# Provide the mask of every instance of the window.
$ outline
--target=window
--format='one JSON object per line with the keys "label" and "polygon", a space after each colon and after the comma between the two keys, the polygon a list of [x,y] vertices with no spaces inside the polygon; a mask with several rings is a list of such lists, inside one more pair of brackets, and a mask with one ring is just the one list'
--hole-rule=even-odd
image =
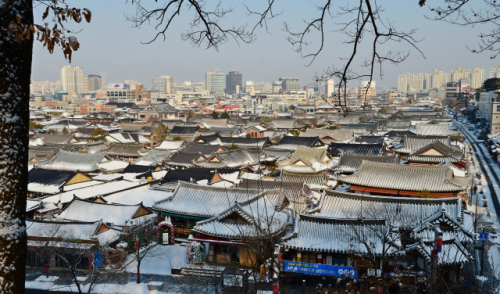
{"label": "window", "polygon": [[500,105],[497,105],[497,109],[496,109],[498,113],[500,110]]}

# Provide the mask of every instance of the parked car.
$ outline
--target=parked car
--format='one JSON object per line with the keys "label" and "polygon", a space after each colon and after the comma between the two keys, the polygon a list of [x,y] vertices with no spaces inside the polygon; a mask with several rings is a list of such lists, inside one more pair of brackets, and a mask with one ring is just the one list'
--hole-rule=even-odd
{"label": "parked car", "polygon": [[474,129],[474,127],[473,126],[469,126],[468,130],[471,131],[475,130]]}

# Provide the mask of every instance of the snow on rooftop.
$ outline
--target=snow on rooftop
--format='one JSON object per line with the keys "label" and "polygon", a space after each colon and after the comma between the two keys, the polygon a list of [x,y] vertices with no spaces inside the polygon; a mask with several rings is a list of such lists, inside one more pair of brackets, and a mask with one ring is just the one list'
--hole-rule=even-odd
{"label": "snow on rooftop", "polygon": [[67,203],[72,200],[74,195],[80,198],[85,199],[91,198],[100,195],[105,195],[125,190],[139,185],[139,183],[124,180],[120,180],[92,186],[80,189],[65,192],[51,196],[40,199],[45,203],[57,203],[61,200],[61,203]]}

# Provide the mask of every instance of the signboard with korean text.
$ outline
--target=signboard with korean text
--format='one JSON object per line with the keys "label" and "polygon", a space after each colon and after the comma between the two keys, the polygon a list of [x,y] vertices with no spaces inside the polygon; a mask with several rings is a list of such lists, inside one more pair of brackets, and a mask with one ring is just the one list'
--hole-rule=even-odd
{"label": "signboard with korean text", "polygon": [[309,263],[289,261],[285,261],[284,268],[285,272],[291,272],[309,274],[317,275],[334,276],[339,277],[344,276],[346,277],[357,278],[358,274],[355,267],[340,266],[321,264]]}

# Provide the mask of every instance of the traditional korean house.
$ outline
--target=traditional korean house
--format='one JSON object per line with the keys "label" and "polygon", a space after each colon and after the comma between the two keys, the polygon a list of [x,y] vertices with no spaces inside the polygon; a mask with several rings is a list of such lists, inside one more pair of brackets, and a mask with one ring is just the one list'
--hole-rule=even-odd
{"label": "traditional korean house", "polygon": [[279,212],[286,208],[291,208],[293,212],[304,213],[309,210],[311,206],[315,206],[321,197],[321,194],[310,189],[310,188],[306,183],[300,182],[269,181],[247,179],[243,179],[241,184],[237,187],[247,189],[259,189],[263,191],[268,190],[280,190],[280,196],[275,207]]}
{"label": "traditional korean house", "polygon": [[179,182],[185,182],[202,185],[206,185],[220,187],[232,187],[237,186],[240,181],[241,169],[223,168],[188,168],[186,169],[178,169],[168,170],[167,174],[163,178],[158,184],[154,185],[154,188],[159,190],[172,191],[176,188]]}
{"label": "traditional korean house", "polygon": [[85,121],[93,123],[109,123],[113,121],[114,121],[115,118],[110,114],[106,112],[93,112],[95,113],[90,113],[86,116],[84,118]]}
{"label": "traditional korean house", "polygon": [[54,157],[47,161],[39,163],[37,167],[47,170],[70,171],[89,172],[93,172],[97,170],[99,164],[110,159],[102,153],[91,153],[71,152],[60,150]]}
{"label": "traditional korean house", "polygon": [[421,136],[455,136],[459,135],[459,131],[452,129],[450,123],[447,123],[443,124],[419,124],[415,125],[415,128],[411,130],[414,133]]}
{"label": "traditional korean house", "polygon": [[449,166],[419,166],[381,163],[363,160],[361,166],[356,174],[343,177],[339,181],[350,185],[349,191],[358,193],[391,195],[396,196],[417,196],[425,197],[429,195],[438,198],[444,198],[455,197],[461,192],[466,191],[469,185],[469,179],[467,178],[455,175],[455,171]]}
{"label": "traditional korean house", "polygon": [[175,227],[175,235],[187,237],[191,234],[191,230],[195,225],[195,221],[205,220],[221,214],[237,201],[242,202],[250,199],[260,194],[264,194],[273,199],[278,199],[279,195],[279,191],[275,190],[264,191],[256,189],[246,189],[204,186],[182,182],[179,183],[172,196],[154,203],[153,209],[160,212],[164,216],[169,216],[171,221]]}
{"label": "traditional korean house", "polygon": [[[67,267],[67,264],[62,260],[62,256],[70,259],[73,251],[83,259],[76,265],[78,269],[88,269],[90,264],[87,254],[81,253],[90,250],[98,250],[106,245],[117,241],[119,238],[120,231],[112,229],[107,226],[100,221],[90,222],[66,222],[27,220],[26,223],[27,242],[28,248],[26,260],[26,266],[37,267],[46,267],[48,263],[53,267]],[[59,253],[57,254],[49,254],[42,251],[48,248]]]}
{"label": "traditional korean house", "polygon": [[339,162],[336,166],[331,169],[334,171],[343,174],[351,174],[358,170],[361,166],[363,160],[385,163],[390,163],[395,164],[399,163],[399,156],[395,155],[383,156],[369,156],[355,155],[343,153],[340,158]]}
{"label": "traditional korean house", "polygon": [[301,132],[298,137],[318,137],[326,144],[333,142],[342,143],[346,143],[351,142],[354,138],[354,132],[349,129],[338,129],[334,130],[322,129],[312,129],[308,128],[305,132]]}
{"label": "traditional korean house", "polygon": [[178,117],[180,111],[167,103],[150,104],[144,108],[140,109],[133,109],[129,111],[130,117],[136,119],[143,121],[161,121],[165,119],[173,119]]}
{"label": "traditional korean house", "polygon": [[384,143],[372,144],[366,144],[346,143],[348,144],[340,143],[330,143],[329,147],[329,151],[332,155],[337,157],[343,155],[341,154],[346,154],[362,156],[382,156],[387,155],[388,152],[386,152]]}
{"label": "traditional korean house", "polygon": [[464,154],[462,151],[447,146],[441,142],[437,140],[411,153],[402,159],[406,161],[411,165],[436,165],[445,162],[451,163],[456,165],[460,167],[465,167]]}
{"label": "traditional korean house", "polygon": [[194,166],[206,168],[236,168],[251,167],[259,164],[260,160],[258,154],[253,153],[244,149],[239,148],[239,149],[234,150],[215,153],[208,157],[204,160],[198,160],[193,162]]}
{"label": "traditional korean house", "polygon": [[106,203],[102,203],[102,201],[90,201],[81,199],[75,196],[72,201],[67,204],[64,208],[57,213],[57,221],[84,222],[101,221],[111,228],[116,228],[122,230],[126,230],[131,227],[144,224],[156,217],[153,211],[143,206],[142,202],[135,205],[128,205],[115,203],[111,204]]}
{"label": "traditional korean house", "polygon": [[276,199],[276,194],[259,194],[247,200],[239,201],[237,200],[215,216],[206,220],[198,221],[191,231],[188,241],[195,241],[205,243],[208,249],[207,261],[221,264],[247,266],[253,266],[258,263],[261,263],[270,256],[258,256],[255,249],[265,245],[270,239],[279,235],[284,235],[287,225],[292,222],[292,218],[291,211],[275,211]]}
{"label": "traditional korean house", "polygon": [[134,162],[138,160],[148,149],[141,143],[112,143],[107,150],[104,151],[105,154],[110,157],[115,159],[119,159],[126,160],[130,162]]}
{"label": "traditional korean house", "polygon": [[128,133],[123,132],[119,133],[111,133],[106,136],[106,141],[112,143],[150,143],[151,141],[145,137],[137,133]]}
{"label": "traditional korean house", "polygon": [[157,150],[163,150],[176,151],[182,149],[186,146],[186,141],[184,140],[163,140],[160,145],[155,148]]}
{"label": "traditional korean house", "polygon": [[162,165],[170,156],[172,152],[167,150],[165,150],[151,149],[141,157],[140,158],[140,159],[133,164],[138,165],[144,165],[153,166]]}
{"label": "traditional korean house", "polygon": [[314,149],[315,148],[308,148],[299,146],[295,151],[292,156],[288,159],[277,162],[279,171],[280,170],[297,173],[314,173],[323,172],[331,168],[332,162],[327,150],[326,147]]}
{"label": "traditional korean house", "polygon": [[282,171],[280,178],[280,181],[287,182],[302,182],[306,184],[313,190],[318,191],[322,191],[326,190],[330,188],[327,184],[328,184],[328,177],[325,172],[315,173],[297,173],[285,171]]}
{"label": "traditional korean house", "polygon": [[28,186],[28,198],[36,198],[60,193],[63,191],[68,191],[80,188],[83,186],[95,184],[91,177],[76,171],[68,171],[46,170],[38,168],[34,168],[29,171]]}
{"label": "traditional korean house", "polygon": [[274,119],[269,121],[264,123],[264,124],[268,129],[281,130],[301,129],[305,126],[300,124],[294,119]]}
{"label": "traditional korean house", "polygon": [[182,152],[191,153],[201,153],[206,157],[207,157],[215,153],[222,152],[226,151],[227,150],[220,145],[218,145],[200,144],[191,142],[186,145],[186,147],[182,149]]}
{"label": "traditional korean house", "polygon": [[173,139],[178,139],[179,137],[189,142],[194,140],[198,133],[199,127],[200,126],[183,126],[175,125],[170,131],[170,136],[169,134],[168,139],[172,140]]}
{"label": "traditional korean house", "polygon": [[261,149],[272,145],[271,141],[266,137],[262,138],[230,137],[223,137],[217,134],[213,135],[207,136],[201,136],[195,139],[194,142],[201,144],[219,145],[227,148],[232,146],[236,146],[244,148],[248,148]]}
{"label": "traditional korean house", "polygon": [[[422,270],[429,272],[431,244],[434,240],[434,227],[439,226],[443,237],[443,250],[439,254],[443,272],[460,272],[460,268],[471,260],[466,248],[474,242],[472,213],[463,210],[463,204],[460,198],[456,197],[444,199],[438,198],[428,198],[371,196],[331,191],[326,191],[319,204],[306,213],[296,217],[293,232],[283,238],[283,244],[288,251],[284,253],[285,269],[289,263],[300,262],[312,264],[323,264],[343,267],[344,272],[347,266],[361,275],[366,272],[366,264],[357,257],[369,254],[371,259],[376,258],[378,262],[385,262],[379,259],[382,255],[398,259],[415,267],[415,271]],[[296,272],[292,267],[284,271]],[[339,268],[329,268],[334,271]],[[381,266],[387,269],[391,267]]]}
{"label": "traditional korean house", "polygon": [[285,136],[275,145],[273,145],[273,148],[279,149],[294,150],[298,148],[299,146],[301,147],[305,147],[312,148],[325,146],[325,143],[320,140],[319,137],[303,137],[289,136]]}
{"label": "traditional korean house", "polygon": [[206,159],[201,152],[195,153],[191,153],[180,151],[171,156],[169,160],[165,163],[170,167],[180,169],[192,167],[194,166],[194,162],[207,160]]}
{"label": "traditional korean house", "polygon": [[403,143],[399,145],[394,147],[394,151],[402,155],[408,155],[413,152],[436,141],[440,141],[442,143],[446,146],[451,147],[451,141],[449,136],[424,136],[410,135],[406,135]]}

